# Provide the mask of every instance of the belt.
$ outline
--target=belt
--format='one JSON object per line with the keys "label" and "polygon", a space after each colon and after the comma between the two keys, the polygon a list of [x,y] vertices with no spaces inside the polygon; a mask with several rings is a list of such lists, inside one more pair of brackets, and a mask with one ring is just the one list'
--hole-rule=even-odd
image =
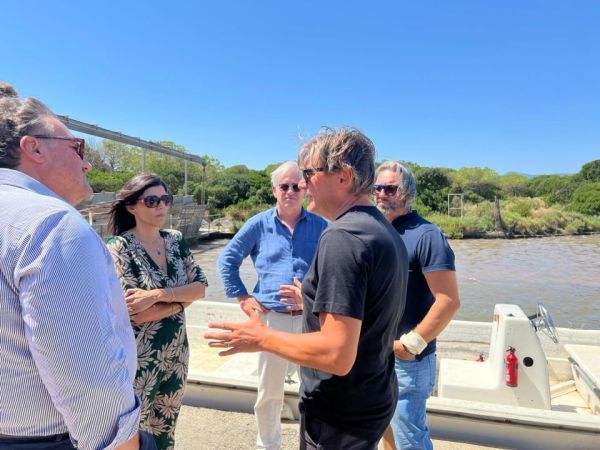
{"label": "belt", "polygon": [[59,442],[65,440],[70,440],[69,433],[62,434],[45,436],[13,436],[0,434],[0,441],[19,441],[42,442]]}
{"label": "belt", "polygon": [[275,311],[274,309],[274,312],[282,314],[284,314],[292,316],[298,316],[303,314],[303,310],[299,310],[281,311]]}

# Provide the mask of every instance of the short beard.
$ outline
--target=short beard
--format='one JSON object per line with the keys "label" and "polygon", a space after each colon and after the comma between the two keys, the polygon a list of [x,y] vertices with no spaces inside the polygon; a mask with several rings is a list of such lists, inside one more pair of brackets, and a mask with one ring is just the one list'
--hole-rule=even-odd
{"label": "short beard", "polygon": [[386,207],[381,204],[377,204],[376,206],[379,211],[385,216],[392,214],[395,212],[395,209],[390,207]]}
{"label": "short beard", "polygon": [[376,204],[377,209],[381,212],[386,216],[388,215],[392,215],[398,212],[398,210],[402,209],[403,207],[403,201],[399,199],[395,201],[387,202],[387,206],[384,206],[384,204]]}

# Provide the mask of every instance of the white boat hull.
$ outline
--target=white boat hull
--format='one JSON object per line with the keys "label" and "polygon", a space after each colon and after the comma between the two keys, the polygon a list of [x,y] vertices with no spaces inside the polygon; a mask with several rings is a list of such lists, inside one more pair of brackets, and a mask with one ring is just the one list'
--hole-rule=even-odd
{"label": "white boat hull", "polygon": [[[591,411],[583,414],[575,412],[581,409],[578,404],[568,405],[549,410],[454,399],[432,396],[427,403],[427,416],[432,438],[506,448],[581,449],[600,448],[600,416]],[[256,396],[255,355],[236,355],[221,367],[214,371],[190,370],[184,404],[230,411],[252,412]],[[452,321],[438,340],[438,354],[445,357],[472,359],[488,348],[492,323]],[[594,345],[600,342],[600,330],[576,330],[558,329],[562,344],[558,346],[542,337],[542,344],[548,357],[551,375],[559,379],[570,376],[570,366],[563,345],[568,343]],[[203,306],[210,321],[238,321],[244,319],[236,305],[228,305],[206,302]],[[286,386],[282,418],[298,419],[298,383]],[[201,338],[205,327],[188,327],[188,335],[196,337],[196,345],[207,347]],[[192,358],[201,358],[201,354],[195,356],[192,344]]]}
{"label": "white boat hull", "polygon": [[580,416],[576,414],[519,407],[499,407],[487,403],[430,397],[427,406],[427,415],[432,437],[438,439],[505,448],[562,450],[571,449],[591,449],[598,448],[600,441],[600,419],[596,416]]}

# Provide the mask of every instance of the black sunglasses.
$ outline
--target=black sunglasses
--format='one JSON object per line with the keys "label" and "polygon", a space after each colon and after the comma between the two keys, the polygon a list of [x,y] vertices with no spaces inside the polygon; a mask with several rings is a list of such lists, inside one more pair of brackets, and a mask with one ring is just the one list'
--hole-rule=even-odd
{"label": "black sunglasses", "polygon": [[287,192],[289,189],[293,189],[294,192],[300,192],[301,189],[297,183],[293,184],[283,183],[284,184],[279,184],[278,186],[283,192]]}
{"label": "black sunglasses", "polygon": [[385,194],[389,196],[394,195],[396,194],[400,186],[396,185],[391,185],[375,184],[374,187],[374,191],[379,193],[383,190]]}
{"label": "black sunglasses", "polygon": [[166,207],[170,206],[173,202],[173,195],[167,194],[162,196],[150,195],[146,196],[141,199],[146,207],[150,208],[154,208],[158,207],[161,201],[163,202]]}
{"label": "black sunglasses", "polygon": [[302,174],[304,179],[306,183],[309,183],[312,177],[318,172],[325,172],[328,170],[325,168],[310,168],[308,169],[302,169]]}
{"label": "black sunglasses", "polygon": [[85,156],[85,140],[81,138],[69,137],[61,137],[42,135],[32,135],[30,136],[39,139],[49,139],[69,141],[76,143],[76,147],[72,147],[76,152],[81,159],[83,160]]}

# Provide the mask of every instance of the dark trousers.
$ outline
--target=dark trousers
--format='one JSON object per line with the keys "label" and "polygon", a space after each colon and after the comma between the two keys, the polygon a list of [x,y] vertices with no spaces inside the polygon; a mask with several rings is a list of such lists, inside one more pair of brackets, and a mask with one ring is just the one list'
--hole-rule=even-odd
{"label": "dark trousers", "polygon": [[370,441],[351,435],[303,412],[300,419],[299,446],[300,450],[377,450],[378,440]]}
{"label": "dark trousers", "polygon": [[[68,434],[45,438],[35,438],[31,439],[25,438],[16,438],[12,439],[8,437],[4,437],[0,436],[0,450],[76,450],[71,442]],[[157,450],[153,437],[148,432],[140,431],[140,450]]]}
{"label": "dark trousers", "polygon": [[34,438],[30,439],[23,437],[14,438],[6,437],[0,437],[0,449],[13,450],[75,450],[75,448],[71,442],[68,434],[63,434],[52,437],[42,438]]}

